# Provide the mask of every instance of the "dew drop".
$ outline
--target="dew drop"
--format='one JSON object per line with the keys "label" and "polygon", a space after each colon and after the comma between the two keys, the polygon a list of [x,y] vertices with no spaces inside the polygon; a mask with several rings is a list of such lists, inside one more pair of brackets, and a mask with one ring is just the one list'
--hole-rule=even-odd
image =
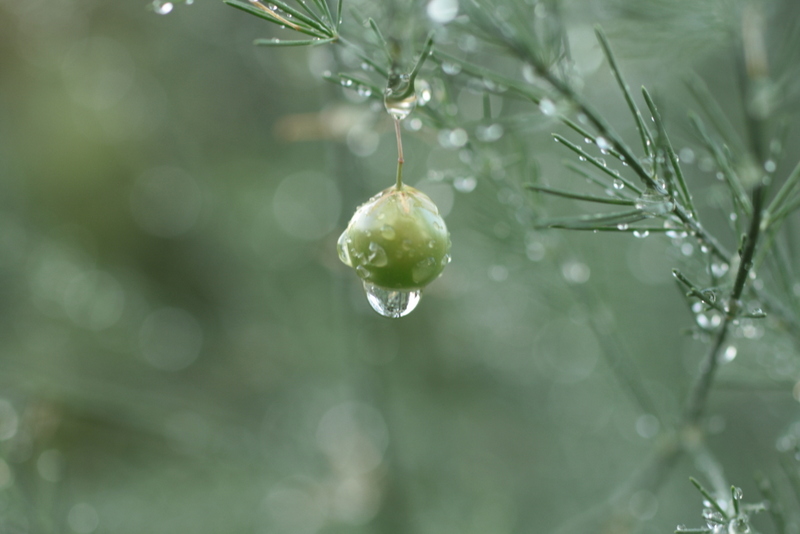
{"label": "dew drop", "polygon": [[367,263],[373,266],[378,267],[383,267],[388,264],[388,260],[387,255],[384,249],[378,244],[374,242],[370,242],[369,247],[370,252],[367,258]]}
{"label": "dew drop", "polygon": [[451,75],[456,75],[461,72],[462,68],[460,64],[451,62],[442,62],[442,69],[446,74]]}
{"label": "dew drop", "polygon": [[645,238],[649,236],[649,231],[645,230],[635,230],[633,233],[634,237],[639,238]]}
{"label": "dew drop", "polygon": [[454,179],[453,184],[454,188],[458,191],[462,193],[470,193],[476,188],[477,184],[477,179],[471,175],[466,177],[458,177]]}
{"label": "dew drop", "polygon": [[363,85],[359,85],[357,89],[357,91],[358,95],[366,98],[371,96],[372,94],[372,90],[370,87]]}
{"label": "dew drop", "polygon": [[549,116],[553,116],[556,114],[557,110],[555,103],[551,100],[547,98],[545,98],[540,101],[539,106],[540,110],[544,115]]}
{"label": "dew drop", "polygon": [[710,267],[712,275],[716,278],[719,278],[723,276],[728,272],[729,268],[728,264],[724,263],[712,263]]}
{"label": "dew drop", "polygon": [[773,173],[776,169],[777,168],[776,163],[772,160],[767,160],[764,164],[764,168],[766,172],[771,173]]}
{"label": "dew drop", "polygon": [[725,350],[720,353],[718,360],[721,363],[728,363],[732,361],[736,358],[738,351],[736,345],[729,345]]}
{"label": "dew drop", "polygon": [[706,521],[706,524],[709,529],[713,529],[717,525],[722,524],[724,520],[723,516],[717,511],[712,508],[705,508],[703,511],[703,516]]}
{"label": "dew drop", "polygon": [[612,184],[615,190],[622,190],[625,186],[624,182],[618,179],[615,179]]}
{"label": "dew drop", "polygon": [[621,231],[626,231],[628,228],[628,224],[624,223],[621,223],[617,225],[617,229]]}
{"label": "dew drop", "polygon": [[348,78],[345,78],[341,80],[341,85],[345,87],[350,87],[353,85],[353,81],[352,80]]}
{"label": "dew drop", "polygon": [[597,146],[601,151],[606,152],[612,148],[612,146],[610,142],[606,139],[601,136],[596,138],[596,144]]}
{"label": "dew drop", "polygon": [[741,488],[737,487],[736,487],[733,492],[733,496],[737,501],[741,501],[743,498],[743,492]]}
{"label": "dew drop", "polygon": [[154,0],[152,4],[153,8],[155,12],[160,15],[164,15],[168,14],[172,11],[174,6],[172,2],[165,2],[162,0]]}
{"label": "dew drop", "polygon": [[348,244],[349,239],[346,237],[346,233],[343,233],[339,238],[337,242],[337,249],[338,255],[341,261],[346,265],[352,267],[352,262],[349,251]]}
{"label": "dew drop", "polygon": [[397,318],[405,316],[409,314],[415,309],[419,302],[421,297],[421,291],[417,290],[407,291],[386,289],[364,281],[364,287],[368,301],[371,306],[376,312],[385,317],[393,318]]}
{"label": "dew drop", "polygon": [[394,228],[390,225],[384,225],[381,229],[381,234],[385,239],[389,240],[393,240],[396,236],[396,232]]}
{"label": "dew drop", "polygon": [[432,91],[429,83],[425,80],[421,79],[417,79],[415,82],[415,86],[417,101],[418,105],[424,106],[430,102],[432,98]]}

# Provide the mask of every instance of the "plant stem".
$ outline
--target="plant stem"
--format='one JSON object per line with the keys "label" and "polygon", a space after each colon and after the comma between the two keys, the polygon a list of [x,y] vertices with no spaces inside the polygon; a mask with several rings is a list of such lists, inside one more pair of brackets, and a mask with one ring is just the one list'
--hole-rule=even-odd
{"label": "plant stem", "polygon": [[403,185],[402,178],[402,170],[404,162],[401,133],[400,124],[400,119],[394,119],[395,131],[397,140],[398,154],[398,160],[396,182],[396,186],[397,190],[402,189]]}
{"label": "plant stem", "polygon": [[700,374],[692,391],[685,418],[687,424],[697,424],[702,416],[706,406],[708,397],[718,365],[718,356],[721,348],[727,338],[730,325],[736,317],[741,306],[740,300],[745,284],[753,265],[753,259],[758,239],[760,235],[764,186],[760,184],[754,188],[752,196],[753,214],[745,241],[735,282],[726,306],[726,314],[722,325],[707,356],[703,363]]}

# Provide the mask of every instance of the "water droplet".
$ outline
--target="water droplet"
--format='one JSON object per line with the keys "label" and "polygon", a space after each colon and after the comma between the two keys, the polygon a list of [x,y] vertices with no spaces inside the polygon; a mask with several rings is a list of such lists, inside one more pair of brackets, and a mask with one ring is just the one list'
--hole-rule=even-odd
{"label": "water droplet", "polygon": [[728,526],[728,534],[748,534],[751,532],[749,524],[746,518],[742,517],[738,517],[731,520]]}
{"label": "water droplet", "polygon": [[723,523],[724,519],[721,513],[712,508],[708,507],[703,509],[703,516],[709,529],[713,529],[715,526]]}
{"label": "water droplet", "polygon": [[736,358],[738,350],[735,345],[729,345],[726,349],[719,354],[718,361],[721,363],[728,363],[732,361]]}
{"label": "water droplet", "polygon": [[353,85],[353,81],[351,79],[347,78],[343,78],[341,81],[341,85],[345,87],[350,87]]}
{"label": "water droplet", "polygon": [[666,214],[674,209],[674,204],[663,196],[651,191],[646,191],[635,201],[635,207],[641,210],[646,214],[650,216],[657,216]]}
{"label": "water droplet", "polygon": [[339,238],[337,242],[337,250],[340,260],[346,265],[352,267],[352,261],[350,256],[349,249],[348,245],[350,240],[346,237],[346,233],[343,233]]}
{"label": "water droplet", "polygon": [[617,229],[621,231],[626,231],[628,228],[628,224],[624,223],[621,223],[617,225]]}
{"label": "water droplet", "polygon": [[743,498],[743,492],[741,488],[737,487],[733,490],[733,496],[737,501],[741,501]]}
{"label": "water droplet", "polygon": [[695,160],[695,155],[693,150],[689,147],[685,147],[679,150],[679,158],[680,162],[688,164],[692,164]]}
{"label": "water droplet", "polygon": [[388,260],[387,255],[384,249],[378,244],[374,242],[370,242],[369,247],[369,254],[367,258],[367,264],[377,267],[383,267],[388,264]]}
{"label": "water droplet", "polygon": [[430,102],[432,98],[432,91],[430,85],[426,80],[422,79],[417,79],[415,82],[415,87],[418,105],[424,106]]}
{"label": "water droplet", "polygon": [[476,188],[477,184],[477,179],[471,175],[466,177],[458,177],[454,179],[453,184],[454,188],[458,191],[464,193],[470,193]]}
{"label": "water droplet", "polygon": [[451,62],[442,62],[442,69],[445,74],[452,75],[456,75],[461,72],[462,68],[460,64]]}
{"label": "water droplet", "polygon": [[372,94],[372,90],[370,87],[363,85],[359,85],[357,89],[357,91],[358,95],[367,98],[371,96]]}
{"label": "water droplet", "polygon": [[459,7],[458,0],[430,0],[427,6],[426,11],[428,16],[434,23],[445,24],[453,20],[457,16]]}
{"label": "water droplet", "polygon": [[583,162],[587,161],[587,158],[583,156],[580,156],[578,157],[579,161]]}
{"label": "water droplet", "polygon": [[585,136],[584,141],[586,144],[590,144],[592,143],[592,139],[588,137],[586,137]]}
{"label": "water droplet", "polygon": [[625,186],[624,182],[618,179],[615,179],[612,184],[615,190],[622,190]]}
{"label": "water droplet", "polygon": [[606,139],[601,136],[596,138],[596,144],[599,149],[604,153],[610,150],[612,147],[611,143]]}
{"label": "water droplet", "polygon": [[479,140],[485,142],[493,142],[499,140],[503,135],[504,131],[503,127],[499,124],[494,124],[487,126],[480,126],[476,128],[476,135]]}
{"label": "water droplet", "polygon": [[355,269],[359,277],[365,280],[370,278],[371,274],[367,268],[363,265],[358,265]]}
{"label": "water droplet", "polygon": [[692,256],[694,252],[694,246],[690,243],[683,243],[680,248],[681,252],[684,256]]}
{"label": "water droplet", "polygon": [[411,84],[408,74],[390,75],[389,83],[384,95],[384,104],[387,111],[395,120],[404,120],[413,110],[417,103],[417,95]]}
{"label": "water droplet", "polygon": [[724,263],[712,263],[710,267],[712,275],[717,278],[724,276],[728,272],[729,268],[728,264]]}
{"label": "water droplet", "polygon": [[540,110],[544,115],[548,116],[552,116],[556,114],[557,110],[555,103],[551,99],[545,98],[540,101],[539,106]]}
{"label": "water droplet", "polygon": [[649,231],[645,230],[635,230],[633,233],[634,237],[639,238],[645,238],[649,236]]}
{"label": "water droplet", "polygon": [[419,303],[421,296],[421,291],[417,290],[407,291],[386,289],[364,281],[364,287],[368,301],[371,306],[376,312],[385,317],[393,318],[397,318],[405,316],[412,312]]}
{"label": "water droplet", "polygon": [[432,257],[427,257],[416,264],[412,270],[412,280],[416,283],[420,283],[430,278],[435,270],[437,269],[436,260]]}
{"label": "water droplet", "polygon": [[154,10],[156,14],[164,15],[168,14],[172,11],[174,6],[172,2],[165,2],[162,0],[154,0],[152,4]]}
{"label": "water droplet", "polygon": [[776,170],[776,166],[777,167],[775,162],[771,160],[767,160],[764,164],[764,168],[767,173],[772,173]]}
{"label": "water droplet", "polygon": [[389,240],[393,240],[396,236],[396,232],[394,228],[390,225],[384,225],[381,229],[381,234],[385,239]]}

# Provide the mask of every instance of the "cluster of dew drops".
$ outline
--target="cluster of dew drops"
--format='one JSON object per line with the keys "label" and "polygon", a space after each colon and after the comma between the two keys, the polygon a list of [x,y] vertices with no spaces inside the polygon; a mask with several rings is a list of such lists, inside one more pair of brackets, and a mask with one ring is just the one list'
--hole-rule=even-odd
{"label": "cluster of dew drops", "polygon": [[[684,525],[678,525],[675,532],[699,532],[704,531],[714,534],[750,534],[751,530],[748,516],[744,513],[735,513],[730,517],[726,517],[718,510],[714,506],[710,501],[704,500],[704,506],[702,514],[705,522],[705,529],[690,528]],[[733,498],[736,499],[737,503],[741,501],[743,496],[741,488],[735,488]]]}

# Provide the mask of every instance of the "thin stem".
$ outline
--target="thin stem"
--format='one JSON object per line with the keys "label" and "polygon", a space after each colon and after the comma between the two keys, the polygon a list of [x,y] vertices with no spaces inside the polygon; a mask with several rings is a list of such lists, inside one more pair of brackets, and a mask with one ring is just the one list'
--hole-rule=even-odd
{"label": "thin stem", "polygon": [[693,424],[698,423],[703,414],[716,372],[719,360],[718,355],[727,338],[730,325],[736,317],[741,306],[740,300],[745,284],[753,265],[753,259],[757,242],[760,235],[764,185],[759,185],[754,188],[752,200],[753,206],[753,214],[742,252],[739,267],[734,285],[727,303],[724,321],[702,366],[700,375],[693,389],[685,418],[688,423]]}
{"label": "thin stem", "polygon": [[400,123],[400,119],[394,119],[396,138],[397,138],[398,156],[398,160],[396,182],[396,189],[402,189],[403,185],[402,178],[402,170],[404,162],[401,133]]}

